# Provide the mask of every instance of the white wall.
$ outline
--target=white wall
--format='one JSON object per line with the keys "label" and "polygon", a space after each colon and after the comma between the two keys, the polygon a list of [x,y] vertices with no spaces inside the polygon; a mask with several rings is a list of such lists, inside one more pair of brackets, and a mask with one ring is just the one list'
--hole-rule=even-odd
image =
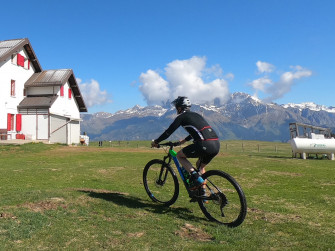
{"label": "white wall", "polygon": [[71,121],[69,124],[69,136],[70,142],[67,143],[71,144],[79,144],[80,142],[80,122],[78,121]]}
{"label": "white wall", "polygon": [[49,136],[48,127],[49,129],[49,119],[48,115],[44,115],[38,114],[40,115],[34,114],[36,115],[22,115],[22,131],[21,131],[26,137],[26,139],[33,140],[48,140]]}
{"label": "white wall", "polygon": [[38,123],[37,128],[37,140],[48,140],[49,138],[49,119],[48,115],[37,115],[37,119]]}
{"label": "white wall", "polygon": [[61,143],[68,144],[67,135],[67,126],[63,126],[65,125],[67,121],[66,118],[65,118],[58,116],[52,115],[50,119],[50,142],[53,143]]}
{"label": "white wall", "polygon": [[[23,95],[24,85],[27,80],[32,76],[34,72],[33,66],[34,65],[30,64],[30,69],[28,70],[23,67],[16,65],[11,62],[11,56],[9,56],[5,62],[0,62],[0,84],[1,88],[0,95],[0,128],[3,129],[7,128],[7,113],[17,114],[17,107],[24,97]],[[15,97],[11,97],[10,92],[11,80],[15,80]],[[28,57],[24,49],[18,52],[27,59]]]}
{"label": "white wall", "polygon": [[26,139],[32,140],[36,140],[36,115],[22,115],[22,132],[25,136],[26,134]]}
{"label": "white wall", "polygon": [[27,91],[27,95],[38,95],[53,94],[57,94],[58,90],[59,92],[59,87],[45,86],[47,87],[29,87]]}
{"label": "white wall", "polygon": [[64,96],[60,96],[60,91],[58,91],[58,97],[50,109],[50,113],[58,115],[67,117],[73,119],[80,119],[80,113],[74,97],[73,92],[71,99],[68,98],[68,94],[69,84],[68,82],[64,84]]}

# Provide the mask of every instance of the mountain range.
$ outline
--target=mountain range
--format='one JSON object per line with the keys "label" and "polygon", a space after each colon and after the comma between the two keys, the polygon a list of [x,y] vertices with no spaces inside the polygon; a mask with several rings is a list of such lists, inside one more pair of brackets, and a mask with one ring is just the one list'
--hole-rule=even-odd
{"label": "mountain range", "polygon": [[[192,104],[191,110],[202,114],[211,125],[215,129],[221,140],[235,139],[246,140],[278,141],[285,142],[290,140],[289,123],[296,122],[328,128],[335,132],[335,107],[328,107],[311,103],[279,105],[275,103],[266,103],[256,98],[244,93],[237,92],[232,94],[227,102],[222,105],[204,105]],[[151,106],[141,107],[137,105],[132,108],[114,113],[99,112],[92,114],[82,114],[81,128],[84,133],[85,131],[92,141],[105,140],[149,140],[157,138],[170,124],[177,115],[175,109],[171,105],[161,106]],[[181,127],[169,138],[173,140],[183,138],[187,136],[186,132]]]}

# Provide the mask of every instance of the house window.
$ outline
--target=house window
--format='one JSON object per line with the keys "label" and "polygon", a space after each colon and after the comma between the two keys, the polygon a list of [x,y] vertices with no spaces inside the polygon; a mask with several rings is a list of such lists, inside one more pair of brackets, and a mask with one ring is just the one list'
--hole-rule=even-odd
{"label": "house window", "polygon": [[25,59],[24,62],[24,68],[28,70],[30,69],[30,60],[29,59]]}
{"label": "house window", "polygon": [[72,96],[72,92],[71,89],[68,89],[68,97],[70,100]]}
{"label": "house window", "polygon": [[64,86],[61,86],[60,89],[60,96],[63,97],[64,95]]}
{"label": "house window", "polygon": [[11,86],[10,91],[11,89],[10,95],[13,97],[15,97],[15,80],[11,80]]}
{"label": "house window", "polygon": [[18,65],[17,64],[17,54],[12,54],[11,59],[12,64]]}
{"label": "house window", "polygon": [[7,114],[7,131],[13,131],[14,129],[14,118],[15,118],[14,114]]}

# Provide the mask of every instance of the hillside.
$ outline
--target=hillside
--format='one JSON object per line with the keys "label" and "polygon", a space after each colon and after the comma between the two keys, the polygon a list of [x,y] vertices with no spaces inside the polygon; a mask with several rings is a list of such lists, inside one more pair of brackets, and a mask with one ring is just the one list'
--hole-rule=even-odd
{"label": "hillside", "polygon": [[[233,93],[226,104],[217,106],[200,105],[192,104],[192,110],[201,113],[209,122],[218,133],[221,140],[232,139],[276,141],[280,141],[284,142],[289,140],[289,123],[293,122],[297,122],[324,127],[335,129],[335,108],[322,106],[311,103],[278,105],[274,103],[268,104],[249,95],[244,93]],[[82,115],[82,132],[86,132],[92,141],[99,140],[149,140],[158,137],[167,127],[172,122],[176,115],[174,107],[149,106],[145,107],[136,106],[130,109],[112,114],[103,112]],[[173,139],[178,139],[187,135],[181,127],[173,136]]]}

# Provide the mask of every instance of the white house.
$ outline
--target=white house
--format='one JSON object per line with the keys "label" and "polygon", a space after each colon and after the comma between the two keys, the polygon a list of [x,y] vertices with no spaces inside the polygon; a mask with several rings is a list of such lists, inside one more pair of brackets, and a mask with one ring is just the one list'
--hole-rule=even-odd
{"label": "white house", "polygon": [[43,70],[34,52],[28,39],[20,39],[0,41],[0,84],[1,88],[0,95],[0,140],[22,139],[45,140],[54,143],[76,144],[80,142],[80,112],[88,112],[72,69],[48,70]]}

